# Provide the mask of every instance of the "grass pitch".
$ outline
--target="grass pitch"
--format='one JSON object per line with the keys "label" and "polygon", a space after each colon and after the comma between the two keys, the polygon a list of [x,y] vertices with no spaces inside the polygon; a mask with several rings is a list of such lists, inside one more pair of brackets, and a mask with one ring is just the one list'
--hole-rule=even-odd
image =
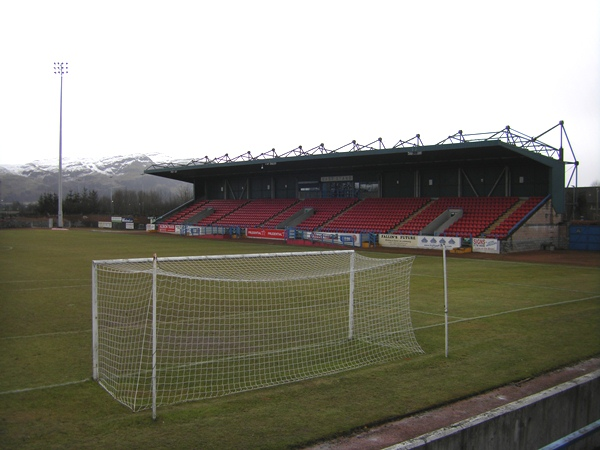
{"label": "grass pitch", "polygon": [[153,234],[133,234],[92,230],[1,230],[0,241],[0,448],[225,448],[268,449],[297,448],[397,418],[600,354],[600,268],[448,258],[450,334],[449,359],[444,356],[444,313],[442,261],[440,256],[417,256],[411,278],[411,312],[417,338],[426,353],[415,357],[297,383],[158,409],[159,420],[152,422],[149,412],[131,413],[91,380],[91,261],[99,259],[197,255],[289,251],[306,251],[302,248],[238,241],[214,241]]}

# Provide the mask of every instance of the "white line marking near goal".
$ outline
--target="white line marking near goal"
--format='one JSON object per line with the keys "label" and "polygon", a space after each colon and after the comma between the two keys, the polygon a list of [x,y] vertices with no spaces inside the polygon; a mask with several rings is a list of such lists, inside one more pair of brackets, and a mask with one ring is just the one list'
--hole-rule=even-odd
{"label": "white line marking near goal", "polygon": [[29,279],[19,280],[4,280],[0,281],[0,284],[6,284],[27,283],[35,283],[62,282],[87,281],[91,280],[88,278],[63,279],[58,279],[37,279],[33,280]]}
{"label": "white line marking near goal", "polygon": [[[411,308],[411,313],[417,313],[425,315],[430,315],[438,317],[445,317],[445,314],[443,313],[435,313],[417,310],[412,310]],[[464,318],[456,316],[449,316],[449,317],[457,319],[464,319]]]}
{"label": "white line marking near goal", "polygon": [[91,333],[91,328],[86,330],[70,331],[58,332],[46,333],[31,335],[14,336],[0,337],[0,340],[19,339],[46,337],[65,335],[74,334],[87,333]]}
{"label": "white line marking near goal", "polygon": [[0,392],[0,395],[15,394],[27,392],[31,391],[48,389],[84,383],[90,381],[89,377],[88,379],[80,380],[57,384],[44,386],[40,386],[31,388],[20,389]]}
{"label": "white line marking near goal", "polygon": [[[478,264],[499,265],[529,266],[546,266],[555,268],[559,266],[567,266],[572,267],[568,263],[560,264],[547,263],[537,262],[530,262],[520,261],[485,259],[464,259],[458,258],[452,260],[456,263],[463,263],[467,264],[474,263]],[[441,256],[418,255],[418,259],[441,259]],[[598,267],[584,267],[574,266],[579,268],[588,269],[598,270]]]}
{"label": "white line marking near goal", "polygon": [[[514,313],[530,310],[549,307],[579,302],[597,299],[600,299],[600,294],[595,296],[572,300],[548,304],[539,305],[527,307],[486,315],[469,318],[464,318],[451,321],[450,324],[458,323],[462,322],[475,320],[488,318]],[[420,327],[416,327],[413,329],[418,330],[437,327],[445,325],[444,323],[435,324]]]}
{"label": "white line marking near goal", "polygon": [[82,285],[61,285],[48,287],[28,288],[18,288],[13,290],[12,292],[30,291],[49,290],[53,289],[80,288],[90,288],[90,285],[86,284]]}
{"label": "white line marking near goal", "polygon": [[[463,278],[453,277],[452,280],[455,281],[461,281],[476,282],[490,284],[504,285],[509,286],[524,287],[540,289],[544,289],[569,292],[580,293],[595,293],[592,291],[585,291],[575,290],[571,288],[567,288],[555,287],[544,285],[535,285],[519,283],[503,282],[484,279],[483,280],[474,278]],[[443,276],[430,275],[426,275],[412,274],[412,276],[434,278],[439,279]]]}

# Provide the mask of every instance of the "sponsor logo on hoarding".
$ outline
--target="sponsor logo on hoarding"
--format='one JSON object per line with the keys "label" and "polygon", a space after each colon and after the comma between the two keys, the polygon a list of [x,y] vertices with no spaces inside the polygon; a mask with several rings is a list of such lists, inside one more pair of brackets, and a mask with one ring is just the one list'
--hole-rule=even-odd
{"label": "sponsor logo on hoarding", "polygon": [[473,238],[472,248],[473,252],[488,253],[494,253],[499,254],[500,252],[499,240],[495,239]]}
{"label": "sponsor logo on hoarding", "polygon": [[384,247],[414,248],[418,248],[418,243],[417,236],[411,235],[382,234],[381,233],[378,237],[379,244]]}
{"label": "sponsor logo on hoarding", "polygon": [[164,233],[175,233],[176,229],[175,225],[173,224],[159,224],[158,229],[159,232]]}
{"label": "sponsor logo on hoarding", "polygon": [[265,229],[260,228],[256,229],[248,228],[246,231],[246,236],[250,238],[277,239],[284,239],[285,235],[285,230]]}

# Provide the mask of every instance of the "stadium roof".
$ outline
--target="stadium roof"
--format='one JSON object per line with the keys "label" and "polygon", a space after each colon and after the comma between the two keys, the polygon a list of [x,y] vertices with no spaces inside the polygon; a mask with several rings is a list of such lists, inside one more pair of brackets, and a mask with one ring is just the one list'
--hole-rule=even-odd
{"label": "stadium roof", "polygon": [[[391,147],[386,146],[380,138],[366,145],[362,145],[354,141],[336,149],[327,149],[324,144],[308,149],[299,146],[291,150],[279,153],[274,149],[255,156],[248,152],[232,157],[227,153],[220,157],[195,159],[186,162],[178,161],[155,164],[146,169],[145,173],[178,180],[191,182],[196,178],[205,176],[244,175],[267,168],[272,172],[298,171],[303,169],[310,170],[316,161],[328,160],[340,168],[365,167],[365,155],[368,153],[368,167],[375,167],[393,164],[413,164],[492,160],[496,161],[521,157],[532,159],[564,174],[566,164],[571,164],[573,169],[568,184],[570,184],[578,165],[562,121],[555,126],[535,137],[528,136],[507,126],[500,131],[474,134],[464,134],[461,130],[434,145],[424,145],[419,134],[409,140],[400,140]],[[560,132],[560,145],[554,146],[545,143],[539,139],[557,128]],[[568,145],[570,161],[565,160],[564,142]]]}

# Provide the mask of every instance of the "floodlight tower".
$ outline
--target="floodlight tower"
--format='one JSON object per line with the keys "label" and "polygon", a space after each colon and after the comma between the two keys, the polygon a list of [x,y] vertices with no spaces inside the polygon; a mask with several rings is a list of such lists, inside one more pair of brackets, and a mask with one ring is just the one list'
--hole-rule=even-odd
{"label": "floodlight tower", "polygon": [[59,134],[59,174],[58,197],[58,227],[63,228],[63,213],[62,202],[63,198],[62,193],[62,102],[63,80],[64,75],[68,74],[68,63],[58,62],[54,62],[54,73],[60,75],[60,111]]}

